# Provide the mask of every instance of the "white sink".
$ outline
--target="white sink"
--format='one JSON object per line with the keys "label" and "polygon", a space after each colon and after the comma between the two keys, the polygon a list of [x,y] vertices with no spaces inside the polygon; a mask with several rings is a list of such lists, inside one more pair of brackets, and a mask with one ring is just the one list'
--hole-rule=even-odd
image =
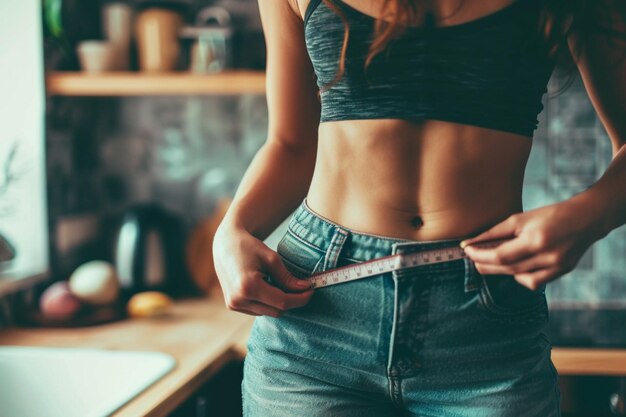
{"label": "white sink", "polygon": [[114,350],[42,347],[0,346],[0,417],[29,417],[33,416],[50,417],[95,417],[108,416],[170,371],[175,365],[176,361],[171,355],[159,352],[118,351]]}

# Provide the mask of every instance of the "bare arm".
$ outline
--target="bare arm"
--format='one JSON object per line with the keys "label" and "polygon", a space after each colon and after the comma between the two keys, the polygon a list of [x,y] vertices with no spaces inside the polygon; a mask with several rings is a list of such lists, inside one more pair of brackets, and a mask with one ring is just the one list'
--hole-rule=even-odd
{"label": "bare arm", "polygon": [[[626,223],[626,58],[621,59],[626,51],[626,39],[616,39],[614,45],[609,44],[604,34],[595,34],[589,41],[588,46],[578,58],[573,54],[587,92],[599,118],[605,127],[612,145],[613,157],[609,166],[600,178],[585,190],[564,201],[513,215],[490,229],[471,239],[466,240],[465,252],[473,260],[478,271],[483,274],[512,274],[517,281],[533,290],[573,270],[587,249],[596,241],[603,238],[614,229]],[[479,241],[511,237],[510,241],[493,248],[481,249],[470,245]],[[626,26],[614,7],[615,28],[626,35]],[[575,38],[571,37],[569,41],[572,50]],[[617,0],[605,0],[615,5]]]}
{"label": "bare arm", "polygon": [[[606,130],[612,145],[613,155],[612,161],[599,180],[583,192],[573,197],[572,201],[579,201],[581,205],[589,208],[599,223],[598,227],[603,235],[626,223],[626,54],[626,39],[615,39],[613,44],[609,44],[605,34],[597,34],[590,40],[588,49],[583,52],[576,63],[587,92],[599,118]],[[613,24],[615,29],[626,35],[626,23],[615,11]],[[573,48],[572,40],[575,35],[571,35],[569,47]]]}
{"label": "bare arm", "polygon": [[302,20],[292,0],[259,0],[261,15],[267,48],[267,99],[269,115],[268,139],[254,157],[241,182],[231,204],[214,237],[212,249],[214,264],[227,307],[232,310],[252,315],[280,316],[284,310],[302,306],[308,302],[313,293],[309,280],[301,280],[293,276],[284,265],[280,255],[262,242],[301,202],[309,188],[315,164],[320,111],[313,71],[305,46]]}
{"label": "bare arm", "polygon": [[241,227],[262,241],[293,211],[306,195],[312,178],[317,149],[317,136],[320,112],[314,73],[305,47],[303,23],[294,1],[258,0],[267,48],[266,90],[269,120],[268,137],[266,142],[254,157],[241,182],[222,223],[226,227]]}

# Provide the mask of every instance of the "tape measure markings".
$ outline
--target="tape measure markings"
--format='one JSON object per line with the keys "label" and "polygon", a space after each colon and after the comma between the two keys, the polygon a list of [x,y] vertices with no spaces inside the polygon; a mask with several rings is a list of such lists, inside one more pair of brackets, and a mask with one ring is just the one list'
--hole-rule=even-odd
{"label": "tape measure markings", "polygon": [[[367,261],[346,265],[311,275],[306,279],[311,281],[311,288],[319,288],[390,272],[394,270],[404,269],[465,258],[467,257],[463,248],[459,246],[453,246],[454,247],[441,248],[412,253],[401,253],[382,257]],[[473,246],[484,248],[495,247],[510,239],[501,239],[473,244]]]}

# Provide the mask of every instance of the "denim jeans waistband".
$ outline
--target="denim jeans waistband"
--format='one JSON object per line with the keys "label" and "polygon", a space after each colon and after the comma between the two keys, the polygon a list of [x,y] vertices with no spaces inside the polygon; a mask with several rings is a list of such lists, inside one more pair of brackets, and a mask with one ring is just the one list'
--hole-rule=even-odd
{"label": "denim jeans waistband", "polygon": [[[347,257],[354,261],[364,261],[397,253],[409,253],[454,246],[458,246],[462,239],[447,239],[423,241],[418,241],[373,234],[354,230],[338,224],[313,211],[308,205],[305,197],[293,214],[288,226],[290,231],[302,240],[326,252],[336,239],[338,233],[342,235],[342,255]],[[454,264],[464,268],[464,260],[447,261],[447,268]]]}

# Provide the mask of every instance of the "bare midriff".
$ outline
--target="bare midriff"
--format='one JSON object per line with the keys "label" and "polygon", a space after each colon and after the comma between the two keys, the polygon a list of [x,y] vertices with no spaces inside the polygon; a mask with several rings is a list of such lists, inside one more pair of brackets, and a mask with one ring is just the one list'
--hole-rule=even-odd
{"label": "bare midriff", "polygon": [[464,238],[478,234],[514,213],[522,211],[522,190],[525,167],[531,150],[532,139],[518,134],[436,120],[426,120],[420,123],[395,119],[373,119],[324,122],[320,124],[316,165],[307,197],[307,204],[313,211],[338,224],[355,231],[381,236],[419,241]]}

